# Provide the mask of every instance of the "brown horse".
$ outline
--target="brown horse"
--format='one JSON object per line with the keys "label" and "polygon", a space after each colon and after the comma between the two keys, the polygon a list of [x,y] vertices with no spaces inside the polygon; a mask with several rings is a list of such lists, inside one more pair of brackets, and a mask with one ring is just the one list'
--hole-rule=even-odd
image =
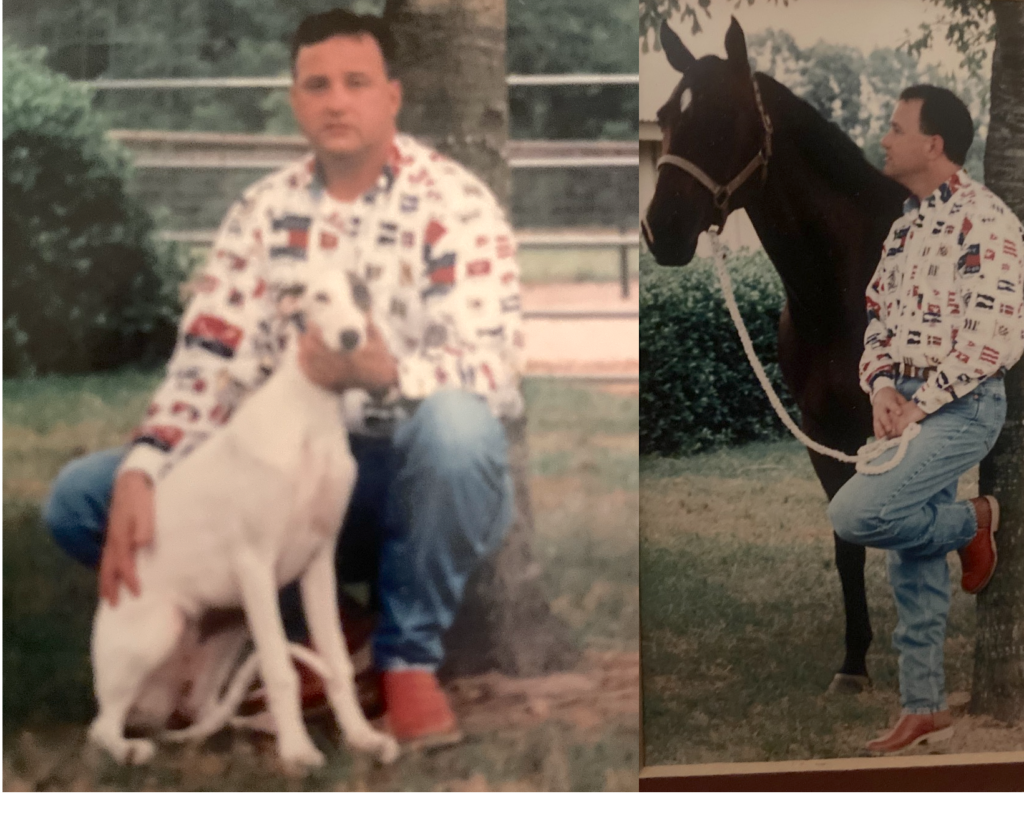
{"label": "brown horse", "polygon": [[[799,408],[804,432],[821,444],[853,454],[872,433],[871,407],[857,380],[866,320],[864,292],[880,256],[881,246],[908,193],[869,164],[852,140],[781,84],[762,74],[751,74],[743,31],[734,18],[725,38],[727,58],[694,57],[666,24],[660,35],[667,59],[684,77],[657,115],[664,139],[656,191],[641,226],[646,243],[659,264],[681,266],[692,261],[700,232],[721,224],[732,209],[744,207],[785,286],[786,300],[779,325],[779,363],[786,383]],[[831,689],[856,693],[869,684],[865,658],[872,639],[864,581],[865,550],[835,538],[835,558],[842,585],[846,617],[846,656]],[[812,464],[829,500],[854,472],[851,466],[811,452]]]}

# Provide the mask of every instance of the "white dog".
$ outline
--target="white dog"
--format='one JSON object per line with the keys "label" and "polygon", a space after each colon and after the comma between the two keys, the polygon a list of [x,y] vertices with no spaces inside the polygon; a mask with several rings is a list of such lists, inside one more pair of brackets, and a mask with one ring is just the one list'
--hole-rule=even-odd
{"label": "white dog", "polygon": [[[89,739],[121,762],[144,763],[156,752],[152,740],[125,738],[125,720],[159,670],[177,656],[186,631],[194,636],[196,621],[210,608],[243,606],[277,731],[279,756],[286,769],[299,771],[323,765],[324,759],[309,736],[302,719],[298,683],[278,605],[278,589],[298,578],[310,638],[322,662],[328,698],[347,743],[388,763],[398,756],[396,740],[374,729],[365,718],[355,694],[353,669],[342,633],[336,595],[334,554],[337,537],[355,482],[356,464],[349,449],[338,396],[311,383],[299,367],[295,340],[291,342],[272,377],[239,407],[226,426],[167,474],[155,490],[155,531],[152,546],[137,553],[140,596],[124,596],[114,608],[101,599],[93,626],[92,658],[99,713],[89,729]],[[348,351],[364,342],[366,321],[347,290],[307,290],[298,305],[319,328],[328,347]],[[214,714],[171,739],[209,735],[227,720]],[[255,663],[232,682],[236,693],[247,688]],[[225,636],[224,645],[237,651],[238,634]]]}

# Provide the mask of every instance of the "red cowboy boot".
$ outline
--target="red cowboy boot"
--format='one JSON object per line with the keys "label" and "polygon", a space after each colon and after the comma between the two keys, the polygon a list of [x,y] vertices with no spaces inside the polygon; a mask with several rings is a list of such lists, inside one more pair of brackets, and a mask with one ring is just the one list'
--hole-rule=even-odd
{"label": "red cowboy boot", "polygon": [[434,674],[424,670],[411,669],[384,672],[381,676],[381,683],[390,731],[399,741],[413,748],[434,748],[461,742],[462,734],[448,701]]}
{"label": "red cowboy boot", "polygon": [[997,560],[996,546],[994,537],[999,525],[999,504],[992,495],[971,499],[976,513],[978,527],[976,535],[968,545],[958,551],[962,566],[962,579],[961,583],[963,590],[971,594],[975,594],[983,590],[990,580],[994,572]]}

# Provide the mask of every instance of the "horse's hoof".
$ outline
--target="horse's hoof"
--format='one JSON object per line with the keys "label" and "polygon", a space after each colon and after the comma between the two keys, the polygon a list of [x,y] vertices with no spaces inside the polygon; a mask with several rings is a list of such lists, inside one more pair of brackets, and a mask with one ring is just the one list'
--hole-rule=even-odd
{"label": "horse's hoof", "polygon": [[866,675],[854,675],[842,673],[836,673],[826,692],[830,694],[837,694],[850,695],[863,693],[871,690],[873,686],[872,680]]}

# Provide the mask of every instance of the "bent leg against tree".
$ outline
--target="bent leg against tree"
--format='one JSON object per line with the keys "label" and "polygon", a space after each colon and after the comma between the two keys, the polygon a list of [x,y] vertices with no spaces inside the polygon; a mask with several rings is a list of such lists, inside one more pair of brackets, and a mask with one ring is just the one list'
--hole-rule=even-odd
{"label": "bent leg against tree", "polygon": [[[904,460],[888,472],[877,475],[856,474],[835,496],[828,510],[836,532],[852,542],[888,550],[888,571],[899,618],[892,640],[899,655],[901,706],[909,714],[932,714],[946,709],[943,658],[943,646],[950,599],[947,554],[969,543],[978,529],[974,507],[969,501],[956,502],[958,477],[979,463],[994,443],[1006,413],[1001,382],[986,382],[973,393],[946,406],[922,422],[920,435],[909,445]],[[899,389],[908,398],[921,383],[902,380]],[[880,457],[888,460],[896,454],[892,450]]]}

